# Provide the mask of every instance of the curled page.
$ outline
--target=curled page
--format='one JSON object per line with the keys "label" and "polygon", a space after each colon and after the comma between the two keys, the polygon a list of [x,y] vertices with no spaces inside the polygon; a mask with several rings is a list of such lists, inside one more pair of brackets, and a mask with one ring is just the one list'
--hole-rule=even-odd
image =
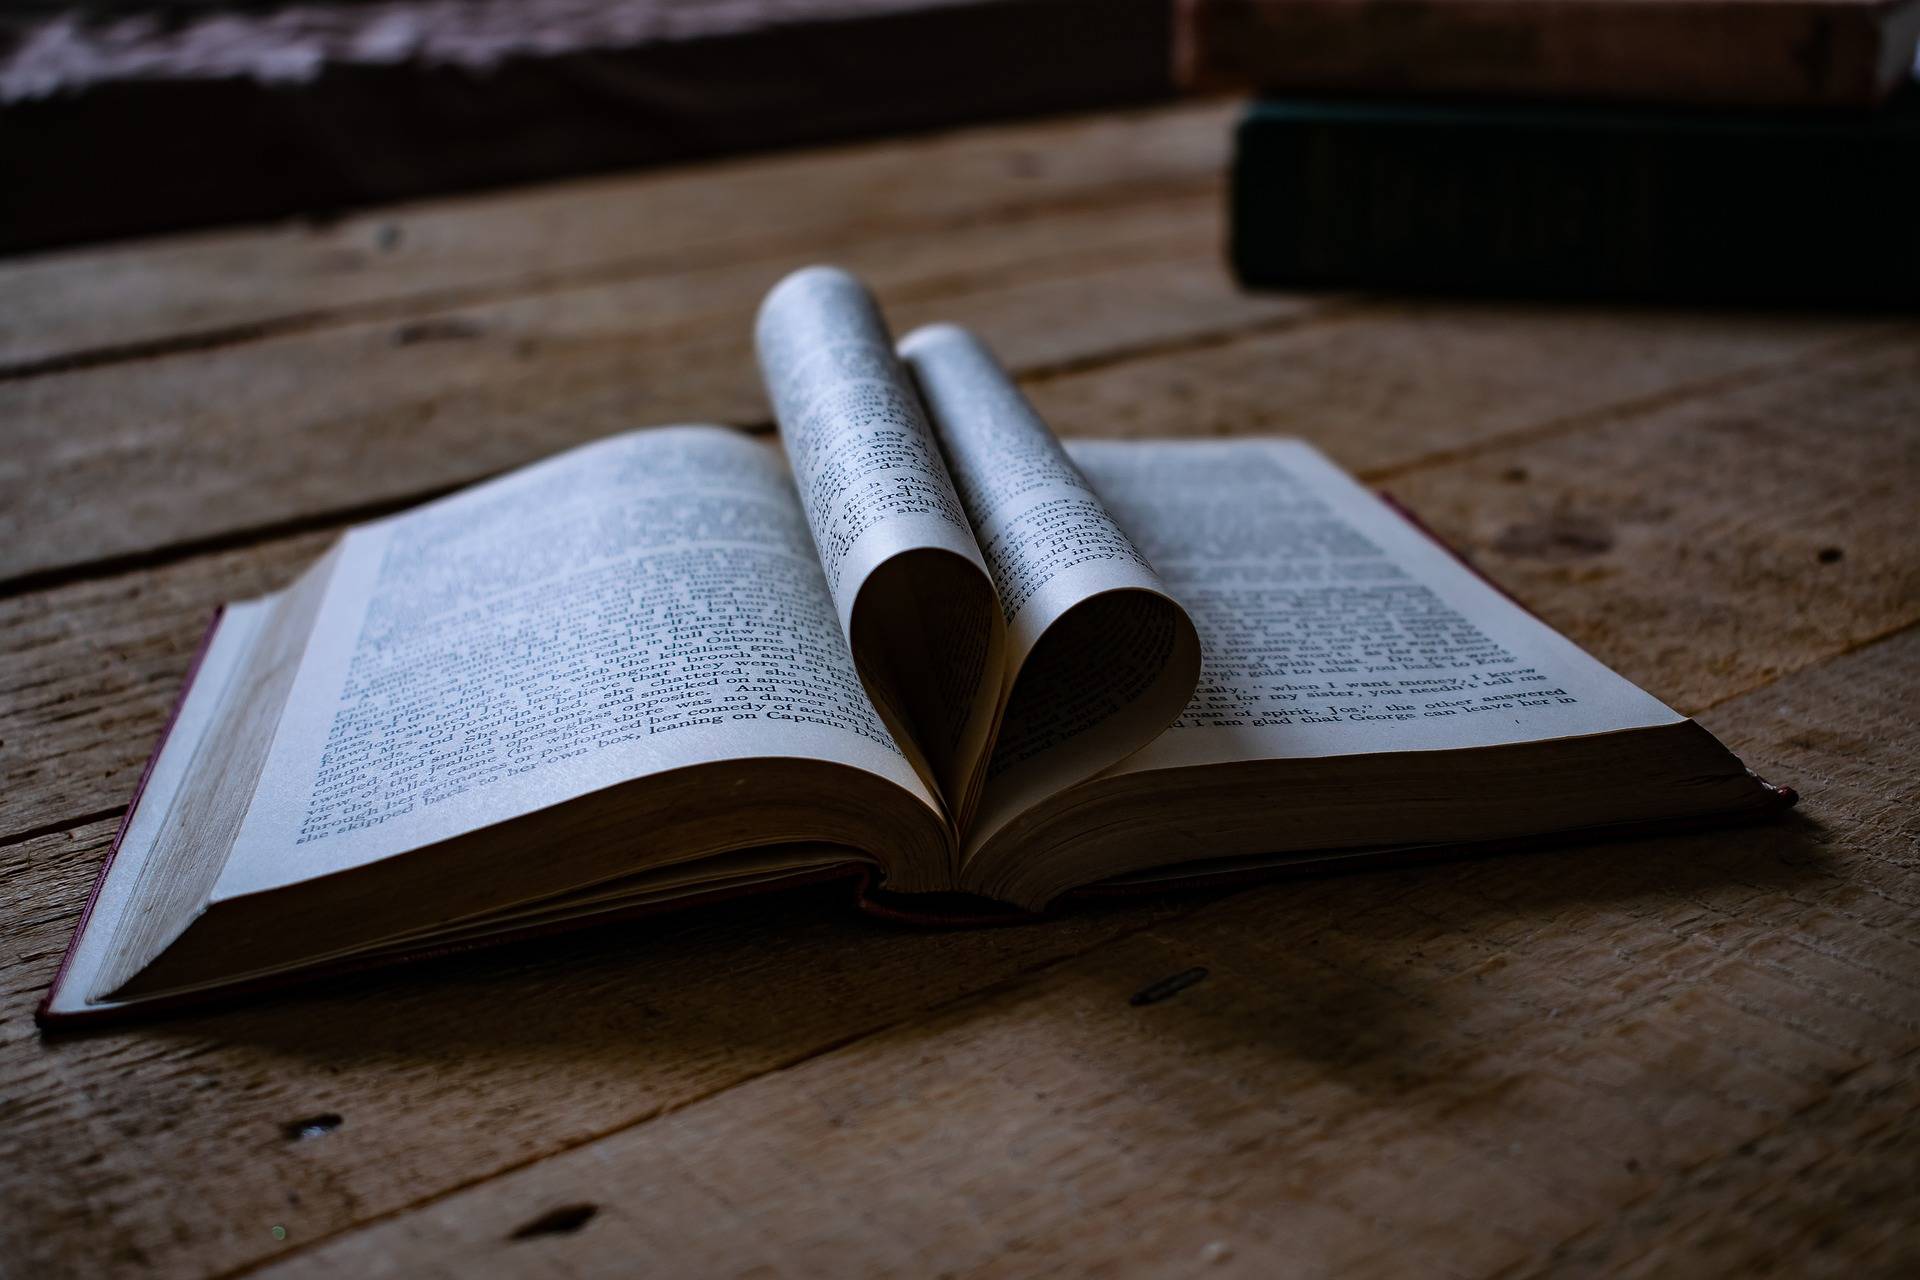
{"label": "curled page", "polygon": [[755,329],[759,358],[803,505],[857,670],[882,717],[944,800],[956,830],[964,828],[979,796],[1005,673],[1005,628],[992,583],[922,407],[872,297],[854,277],[839,269],[813,266],[786,277],[763,302]]}
{"label": "curled page", "polygon": [[1201,663],[1195,626],[983,343],[961,328],[940,324],[915,331],[901,345],[999,594],[1008,630],[1008,692],[978,814],[965,839],[970,850],[1027,807],[1114,764],[1153,740],[1174,721],[1193,693]]}

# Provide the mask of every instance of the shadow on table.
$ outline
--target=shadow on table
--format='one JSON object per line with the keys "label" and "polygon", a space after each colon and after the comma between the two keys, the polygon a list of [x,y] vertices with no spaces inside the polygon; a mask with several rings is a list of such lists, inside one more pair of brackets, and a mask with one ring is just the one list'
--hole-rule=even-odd
{"label": "shadow on table", "polygon": [[[1755,994],[1755,984],[1722,973],[1768,966],[1744,955],[1749,946],[1782,937],[1843,875],[1828,827],[1798,813],[1740,828],[1429,865],[1420,869],[1253,890],[1160,930],[1166,974],[1205,968],[1206,980],[1140,1013],[1154,1025],[1127,1053],[1107,1054],[1105,1086],[1138,1098],[1137,1112],[1169,1110],[1197,1129],[1225,1121],[1238,1107],[1270,1110],[1276,1131],[1309,1121],[1326,1124],[1348,1107],[1468,1125],[1582,1091],[1577,1079],[1634,1099],[1639,1112],[1686,1111],[1741,1048],[1721,1040],[1722,1022],[1764,1032],[1764,1016],[1725,1005]],[[1184,1088],[1150,1052],[1151,1039],[1173,1042],[1190,1069]],[[1100,973],[1106,1003],[1116,1007],[1140,989],[1112,970]]]}
{"label": "shadow on table", "polygon": [[[588,1062],[599,1055],[650,1071],[713,1062],[782,1064],[922,1016],[991,1017],[994,1000],[967,998],[1048,978],[1062,967],[1107,987],[1106,998],[1120,1009],[1149,982],[1190,966],[1209,969],[1208,982],[1163,1003],[1168,1009],[1197,1003],[1235,981],[1251,992],[1228,1016],[1271,1049],[1362,1069],[1433,1016],[1436,999],[1471,1004],[1470,986],[1513,964],[1562,965],[1573,975],[1612,970],[1586,948],[1623,948],[1618,971],[1658,962],[1660,948],[1737,917],[1742,907],[1835,876],[1826,828],[1800,813],[1730,830],[1446,861],[1394,871],[1317,875],[1236,891],[1197,891],[1082,906],[1049,921],[982,930],[924,930],[877,923],[852,911],[846,885],[823,886],[387,970],[156,1024],[152,1033],[251,1044],[296,1058],[349,1059]],[[1167,974],[1139,968],[1155,951],[1167,953]],[[1353,1036],[1328,1036],[1323,1017],[1332,1014]],[[1321,1000],[1330,973],[1340,974],[1338,1000]]]}

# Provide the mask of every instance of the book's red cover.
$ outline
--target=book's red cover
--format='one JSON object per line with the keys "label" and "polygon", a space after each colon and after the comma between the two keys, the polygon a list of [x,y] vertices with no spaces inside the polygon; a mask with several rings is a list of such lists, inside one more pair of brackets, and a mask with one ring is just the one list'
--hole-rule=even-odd
{"label": "book's red cover", "polygon": [[35,1010],[36,1022],[43,1027],[62,1025],[90,1016],[85,1014],[54,1015],[51,1011],[52,1001],[66,975],[116,857],[162,752],[175,727],[225,612],[224,604],[215,610],[191,658],[179,692],[143,769],[107,854],[96,876],[68,944],[46,994]]}
{"label": "book's red cover", "polygon": [[[859,911],[876,919],[919,927],[970,928],[1032,923],[1084,902],[1236,888],[1283,879],[1539,849],[1546,846],[1600,840],[1621,840],[1730,825],[1762,819],[1797,804],[1798,794],[1788,787],[1765,784],[1778,803],[1746,814],[1619,824],[1495,840],[1366,852],[1338,851],[1321,860],[1307,856],[1278,865],[1212,872],[1148,882],[1086,885],[1062,896],[1047,913],[1037,913],[969,894],[904,895],[886,892],[877,882],[870,864],[854,861],[780,879],[522,928],[457,943],[427,944],[405,954],[343,960],[221,987],[115,1007],[56,1014],[50,1008],[160,755],[175,726],[225,611],[217,609],[190,663],[182,688],[144,770],[46,995],[36,1009],[36,1023],[47,1032],[114,1024],[239,1000],[248,996],[405,963],[422,961],[588,928],[596,928],[808,885],[847,881]],[[1381,499],[1417,530],[1515,604],[1523,605],[1393,497],[1382,492]]]}

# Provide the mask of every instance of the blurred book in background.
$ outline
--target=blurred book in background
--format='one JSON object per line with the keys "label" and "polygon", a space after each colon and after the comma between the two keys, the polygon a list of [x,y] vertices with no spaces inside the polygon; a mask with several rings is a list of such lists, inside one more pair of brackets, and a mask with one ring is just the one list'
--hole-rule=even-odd
{"label": "blurred book in background", "polygon": [[1867,106],[1887,99],[1911,73],[1920,26],[1917,0],[1176,0],[1175,75],[1189,89],[1243,89],[1286,94],[1460,95],[1753,106]]}
{"label": "blurred book in background", "polygon": [[1243,284],[1293,288],[1377,288],[1428,292],[1648,300],[1898,306],[1920,298],[1920,96],[1909,92],[1884,111],[1865,115],[1748,113],[1521,104],[1445,105],[1271,98],[1254,104],[1238,128],[1232,188],[1231,258]]}
{"label": "blurred book in background", "polygon": [[1912,82],[1920,2],[1901,0],[1187,0],[1175,38],[1186,83],[1243,79],[1264,91],[1236,131],[1229,256],[1243,284],[1285,288],[1358,288],[1517,296],[1781,304],[1905,306],[1920,300],[1920,90]]}
{"label": "blurred book in background", "polygon": [[372,204],[703,157],[1150,101],[1170,96],[1168,0],[552,0],[12,0],[0,13],[0,253],[231,222],[328,214]]}

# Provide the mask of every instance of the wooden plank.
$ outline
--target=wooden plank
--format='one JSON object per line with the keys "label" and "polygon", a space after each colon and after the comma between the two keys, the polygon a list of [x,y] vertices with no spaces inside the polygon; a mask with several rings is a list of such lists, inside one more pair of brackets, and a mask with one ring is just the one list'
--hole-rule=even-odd
{"label": "wooden plank", "polygon": [[[1528,325],[1520,315],[1489,331],[1485,314],[1469,308],[1457,327],[1433,312],[1375,315],[1039,381],[1034,393],[1051,419],[1070,430],[1297,430],[1404,496],[1554,623],[1675,705],[1693,709],[1914,618],[1913,556],[1900,502],[1855,502],[1857,475],[1896,485],[1915,468],[1898,435],[1920,387],[1910,340],[1820,356],[1817,342],[1852,340],[1852,329],[1736,331],[1715,341],[1694,326],[1647,347],[1639,320]],[[280,585],[320,551],[324,535],[305,535],[136,574],[121,574],[0,602],[0,837],[112,811],[125,801],[170,706],[181,670],[215,604]],[[1028,351],[1073,328],[1072,313],[1088,296],[1063,285],[1046,308],[1040,288],[1023,292]],[[1598,524],[1586,550],[1551,539],[1540,547],[1504,536],[1509,526],[1530,527],[1542,502]],[[1722,448],[1667,446],[1690,422],[1739,421],[1755,414],[1780,424],[1763,449],[1738,448],[1739,435],[1703,428]],[[1190,368],[1230,357],[1221,377],[1266,375],[1275,395],[1205,399]],[[1577,438],[1596,422],[1605,434],[1565,466],[1543,460],[1538,483],[1515,482],[1537,447],[1563,433]],[[1736,560],[1762,575],[1737,590],[1786,592],[1794,624],[1783,629],[1771,611],[1742,607],[1727,566]],[[1819,547],[1781,554],[1819,527],[1849,558],[1837,566],[1819,562]],[[1192,315],[1207,315],[1212,276],[1198,267],[1189,276]],[[1354,369],[1394,368],[1394,391],[1374,398]],[[1825,421],[1818,435],[1793,432],[1812,405]],[[1773,356],[1787,363],[1770,371],[1747,364]],[[1158,380],[1138,377],[1139,364],[1160,367]],[[1644,514],[1656,504],[1669,514],[1650,524]],[[1163,306],[1177,294],[1162,277]]]}
{"label": "wooden plank", "polygon": [[1349,312],[1338,322],[1139,361],[1089,375],[1040,380],[1032,395],[1047,419],[1065,433],[1160,435],[1170,420],[1197,434],[1284,431],[1305,435],[1368,481],[1392,492],[1548,621],[1675,707],[1697,710],[1824,656],[1909,624],[1920,614],[1920,569],[1904,498],[1920,480],[1920,446],[1908,426],[1920,410],[1920,343],[1909,328],[1809,319],[1796,334],[1759,315],[1706,324],[1682,315],[1433,307],[1392,318]]}
{"label": "wooden plank", "polygon": [[1722,393],[1466,455],[1444,465],[1384,474],[1381,480],[1489,573],[1569,635],[1677,707],[1701,708],[1920,619],[1920,564],[1912,522],[1912,496],[1920,486],[1920,342],[1907,337],[1849,352],[1784,376],[1743,379]]}
{"label": "wooden plank", "polygon": [[272,1226],[305,1240],[405,1206],[427,1189],[442,1190],[577,1145],[611,1128],[678,1106],[1151,923],[1190,903],[1111,909],[1043,926],[939,933],[888,927],[854,915],[846,887],[834,886],[380,974],[218,1015],[177,1019],[134,1032],[41,1041],[30,1019],[113,830],[105,821],[0,848],[0,918],[8,921],[0,971],[0,1255],[23,1274],[212,1274],[277,1252]]}
{"label": "wooden plank", "polygon": [[[308,1250],[263,1274],[455,1276],[506,1268],[569,1275],[623,1269],[708,1274],[1188,1273],[1221,1263],[1230,1274],[1654,1272],[1904,1274],[1920,1265],[1920,945],[1908,816],[1920,799],[1920,631],[1895,638],[1728,704],[1710,723],[1762,769],[1806,787],[1805,816],[1732,835],[1680,837],[1252,891],[1111,942],[1075,959]],[[1206,980],[1144,1008],[1129,998],[1167,975],[1199,968]],[[561,1219],[572,1230],[536,1230],[561,1206],[589,1206]]]}
{"label": "wooden plank", "polygon": [[[513,300],[406,320],[347,325],[260,342],[0,384],[0,418],[14,423],[12,448],[0,463],[0,577],[13,578],[303,522],[340,510],[400,504],[625,428],[667,421],[762,421],[768,412],[751,350],[752,312],[767,288],[810,254],[691,269],[676,275]],[[927,235],[874,236],[839,256],[875,284],[901,329],[936,317],[974,324],[995,337],[1016,365],[1026,369],[1303,316],[1319,303],[1293,296],[1236,294],[1215,264],[1216,203],[1204,195],[1143,202],[1120,210],[1072,211]],[[102,494],[82,509],[66,495]]]}
{"label": "wooden plank", "polygon": [[217,605],[278,589],[319,556],[336,535],[331,529],[199,558],[156,570],[140,570],[0,601],[0,840],[118,813],[126,803],[178,696],[182,677]]}
{"label": "wooden plank", "polygon": [[841,253],[867,240],[910,232],[937,233],[1064,208],[1125,203],[1145,197],[1218,190],[1233,106],[1211,103],[961,131],[936,137],[828,149],[399,206],[320,225],[298,223],[0,261],[0,373],[170,349],[367,318],[391,319],[426,310],[558,289],[679,274],[687,269]]}
{"label": "wooden plank", "polygon": [[[1920,1247],[1914,1243],[1914,1187],[1920,1184],[1920,1128],[1913,1116],[1915,1076],[1911,1055],[1862,1067],[1801,1114],[1626,1210],[1620,1223],[1602,1223],[1561,1245],[1540,1271],[1640,1277],[1678,1274],[1753,1275],[1792,1262],[1804,1276],[1904,1275],[1920,1267]],[[1733,1211],[1729,1184],[1760,1189]]]}
{"label": "wooden plank", "polygon": [[[0,919],[0,1255],[25,1273],[202,1272],[249,1266],[348,1231],[292,1262],[313,1270],[658,1269],[868,1270],[1109,1268],[1242,1270],[1396,1263],[1428,1270],[1749,1271],[1782,1259],[1890,1273],[1913,1269],[1914,1103],[1913,632],[1827,667],[1810,663],[1914,619],[1910,516],[1915,343],[1877,322],[1332,306],[1231,295],[1210,258],[1216,229],[1204,189],[1135,176],[1022,213],[889,224],[859,250],[903,315],[979,323],[1076,431],[1301,430],[1413,499],[1603,657],[1693,707],[1797,668],[1798,675],[1720,706],[1711,721],[1764,769],[1807,790],[1812,823],[1110,911],[1029,930],[905,935],[835,915],[829,895],[777,901],[434,967],[122,1035],[41,1044],[28,1022],[210,603],[275,583],[319,550],[324,530],[23,593],[0,606]],[[506,222],[473,296],[375,292],[290,316],[273,340],[156,360],[69,410],[66,393],[0,407],[38,449],[16,494],[82,548],[37,562],[75,570],[101,552],[59,497],[116,492],[127,511],[91,510],[124,556],[153,554],[155,528],[212,541],[336,521],[343,493],[302,479],[401,471],[404,498],[451,445],[515,462],[674,404],[758,414],[743,319],[789,246],[623,266],[609,289],[563,266],[524,286],[512,257],[569,251],[519,240]],[[1131,1010],[1127,995],[1197,963],[1212,976],[1168,1001]],[[253,469],[281,415],[302,424],[289,458]],[[340,423],[309,402],[350,402],[367,372],[387,380]],[[178,527],[164,510],[227,502],[242,513]],[[530,336],[538,376],[495,373]],[[219,357],[234,363],[212,384],[175,372]]]}
{"label": "wooden plank", "polygon": [[1038,379],[1030,394],[1045,418],[1062,434],[1137,436],[1285,433],[1310,437],[1350,467],[1369,472],[1410,466],[1522,430],[1556,431],[1585,418],[1645,410],[1665,401],[1734,389],[1764,371],[1789,372],[1797,362],[1907,331],[1891,320],[1814,314],[1704,313],[1681,310],[1383,301],[1365,310],[1344,310],[1338,324],[1250,337],[1135,360],[1120,368]]}
{"label": "wooden plank", "polygon": [[[64,1252],[77,1268],[143,1260],[174,1269],[238,1266],[278,1249],[262,1226],[288,1225],[297,1244],[699,1099],[770,1069],[1169,916],[1130,909],[1031,930],[940,936],[894,934],[832,916],[829,902],[806,900],[668,921],[630,936],[554,944],[123,1035],[41,1046],[27,1023],[109,836],[109,822],[12,843],[0,881],[15,897],[0,1024],[7,1144],[38,1153],[6,1189],[31,1224],[71,1199],[91,1206],[85,1235],[17,1245],[29,1259]],[[22,661],[45,664],[45,704],[6,727],[9,771],[73,734],[64,768],[41,769],[0,794],[53,797],[41,811],[59,820],[122,802],[207,606],[241,581],[249,590],[292,570],[319,549],[316,535],[9,601]],[[1907,346],[1816,360],[1779,381],[1811,388],[1767,406],[1721,390],[1749,415],[1792,411],[1803,399],[1836,405],[1817,440],[1830,463],[1809,469],[1784,440],[1726,454],[1688,452],[1673,466],[1626,447],[1587,460],[1595,502],[1637,478],[1642,503],[1708,501],[1707,522],[1752,510],[1725,556],[1790,536],[1814,507],[1839,501],[1856,472],[1894,472],[1884,444],[1920,380]],[[1711,591],[1720,563],[1688,554],[1695,525],[1656,523],[1617,577],[1684,620]],[[1637,647],[1633,630],[1608,631],[1599,656],[1638,672],[1657,690],[1711,688],[1720,679],[1756,673],[1706,624],[1700,645]],[[1755,618],[1789,618],[1806,602],[1890,626],[1911,617],[1920,593],[1851,592],[1845,579],[1784,576]],[[1907,533],[1902,505],[1865,502],[1848,516],[1849,564],[1877,584]],[[1445,514],[1504,499],[1469,459],[1438,465],[1425,499]],[[1591,584],[1547,575],[1527,588],[1534,603],[1578,628],[1593,625]],[[1841,627],[1790,632],[1797,666],[1847,646],[1851,631]],[[1661,858],[1706,859],[1689,843],[1632,854],[1651,897],[1665,893]],[[1323,919],[1385,890],[1287,889]],[[315,1114],[347,1117],[339,1133],[293,1142],[279,1128]],[[1809,486],[1750,508],[1730,496],[1762,491],[1773,473]],[[1504,863],[1523,881],[1568,882],[1567,864]],[[1560,426],[1570,436],[1626,430],[1629,417]],[[1613,954],[1599,943],[1563,957],[1571,973]],[[1513,451],[1522,459],[1560,446],[1549,431]],[[1810,776],[1794,756],[1778,772],[1798,784]],[[1410,434],[1403,456],[1420,459],[1431,446]],[[1692,467],[1711,464],[1726,474],[1705,486]],[[489,1099],[477,1114],[461,1098]]]}
{"label": "wooden plank", "polygon": [[[759,295],[800,257],[470,308],[399,323],[359,324],[224,349],[0,385],[0,416],[19,422],[14,450],[0,467],[0,579],[56,573],[88,562],[304,523],[341,509],[388,508],[627,426],[673,420],[755,421],[766,413],[750,350],[750,318]],[[1395,440],[1417,433],[1450,439],[1723,378],[1888,325],[1881,320],[1667,317],[1439,307],[1296,343],[1227,342],[1217,350],[1183,351],[1195,339],[1227,339],[1250,323],[1293,320],[1331,302],[1234,291],[1215,263],[1216,209],[1206,196],[865,243],[843,257],[872,280],[901,328],[932,318],[975,324],[1019,371],[1037,372],[1169,342],[1184,353],[1108,381],[1058,419],[1065,430],[1166,433],[1236,424],[1337,429],[1356,414]],[[116,501],[77,510],[62,493],[114,493]]]}

